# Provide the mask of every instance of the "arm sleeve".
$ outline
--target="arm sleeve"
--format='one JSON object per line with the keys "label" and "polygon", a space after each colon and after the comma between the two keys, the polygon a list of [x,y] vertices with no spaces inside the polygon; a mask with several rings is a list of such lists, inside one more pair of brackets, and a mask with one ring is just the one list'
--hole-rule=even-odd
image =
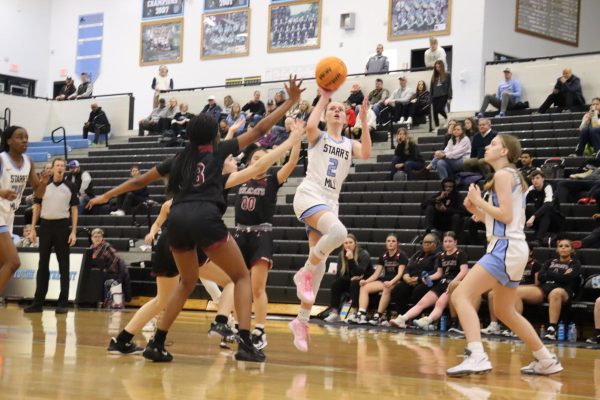
{"label": "arm sleeve", "polygon": [[513,83],[513,95],[520,98],[522,95],[522,90],[521,85],[519,81],[515,80]]}
{"label": "arm sleeve", "polygon": [[[241,109],[242,112],[246,112],[250,108],[249,103],[246,103]],[[206,109],[206,106],[205,107]]]}
{"label": "arm sleeve", "polygon": [[85,194],[85,193],[89,186],[92,180],[92,178],[88,171],[84,171],[82,174],[82,181],[80,189],[80,193],[81,195]]}
{"label": "arm sleeve", "polygon": [[[446,85],[447,83],[447,88],[448,98],[451,99],[453,98],[452,81],[451,73],[450,75],[448,72],[447,76]],[[445,57],[444,59],[444,65],[445,63]]]}
{"label": "arm sleeve", "polygon": [[151,88],[155,90],[156,88],[156,78],[153,78],[151,86]]}
{"label": "arm sleeve", "polygon": [[457,259],[457,266],[459,267],[464,264],[468,264],[468,258],[466,253],[460,250]]}
{"label": "arm sleeve", "polygon": [[80,96],[86,98],[88,97],[91,97],[93,93],[93,86],[92,82],[90,82],[87,87],[85,92]]}
{"label": "arm sleeve", "polygon": [[159,174],[164,177],[165,176],[169,174],[173,165],[175,158],[176,157],[170,157],[161,163],[156,166],[156,168]]}
{"label": "arm sleeve", "polygon": [[571,82],[568,81],[564,84],[568,91],[576,93],[579,92],[581,92],[581,88],[580,79],[576,77],[575,78],[570,81]]}
{"label": "arm sleeve", "polygon": [[369,253],[365,250],[363,248],[359,254],[359,259],[357,265],[357,270],[362,274],[364,274],[370,264],[370,257]]}
{"label": "arm sleeve", "polygon": [[71,206],[78,206],[79,204],[79,200],[77,194],[78,194],[76,188],[69,182],[65,181],[65,185],[67,185],[71,191],[71,198],[69,204]]}
{"label": "arm sleeve", "polygon": [[552,261],[553,260],[547,260],[541,267],[538,274],[538,281],[542,284],[546,282],[548,277],[547,272],[548,272],[548,268]]}
{"label": "arm sleeve", "polygon": [[387,57],[385,57],[385,59],[383,67],[382,72],[389,72],[389,61]]}
{"label": "arm sleeve", "polygon": [[258,105],[258,109],[256,113],[256,114],[263,115],[266,113],[266,109],[264,104],[261,100]]}

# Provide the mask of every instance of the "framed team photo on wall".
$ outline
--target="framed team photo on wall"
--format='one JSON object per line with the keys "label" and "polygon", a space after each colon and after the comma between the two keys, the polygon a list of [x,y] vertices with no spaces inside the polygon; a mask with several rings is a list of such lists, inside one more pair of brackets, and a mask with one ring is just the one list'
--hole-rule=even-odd
{"label": "framed team photo on wall", "polygon": [[142,0],[142,19],[169,18],[171,18],[183,15],[184,9],[184,0]]}
{"label": "framed team photo on wall", "polygon": [[451,22],[451,6],[452,0],[389,0],[388,25],[388,40],[401,40],[433,36],[446,35],[450,34]]}
{"label": "framed team photo on wall", "polygon": [[241,8],[249,8],[249,0],[204,0],[204,12],[224,11],[236,9]]}
{"label": "framed team photo on wall", "polygon": [[271,4],[269,7],[269,23],[268,46],[268,52],[278,52],[320,48],[321,20],[321,4],[320,0],[305,0]]}
{"label": "framed team photo on wall", "polygon": [[208,59],[245,56],[249,55],[250,29],[250,9],[240,9],[234,11],[210,13],[203,14],[202,21],[201,56],[202,59]]}
{"label": "framed team photo on wall", "polygon": [[183,18],[176,18],[172,19],[165,19],[149,21],[141,23],[140,43],[140,65],[149,65],[171,63],[178,63],[182,61],[183,47]]}

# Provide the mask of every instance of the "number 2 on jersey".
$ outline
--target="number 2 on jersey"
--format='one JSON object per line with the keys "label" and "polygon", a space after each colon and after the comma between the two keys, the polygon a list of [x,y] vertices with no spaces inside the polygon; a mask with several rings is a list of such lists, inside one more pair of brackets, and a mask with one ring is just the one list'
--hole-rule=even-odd
{"label": "number 2 on jersey", "polygon": [[335,177],[336,175],[336,171],[338,167],[339,160],[334,158],[330,158],[329,161],[329,163],[327,171],[327,176],[331,177]]}

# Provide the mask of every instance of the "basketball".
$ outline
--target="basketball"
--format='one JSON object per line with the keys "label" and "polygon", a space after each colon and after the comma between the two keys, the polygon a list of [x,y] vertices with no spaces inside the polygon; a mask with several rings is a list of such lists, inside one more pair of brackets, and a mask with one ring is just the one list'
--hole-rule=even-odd
{"label": "basketball", "polygon": [[347,75],[347,68],[344,62],[340,59],[336,57],[328,57],[321,60],[316,67],[315,74],[318,86],[330,91],[333,91],[337,89],[345,82]]}

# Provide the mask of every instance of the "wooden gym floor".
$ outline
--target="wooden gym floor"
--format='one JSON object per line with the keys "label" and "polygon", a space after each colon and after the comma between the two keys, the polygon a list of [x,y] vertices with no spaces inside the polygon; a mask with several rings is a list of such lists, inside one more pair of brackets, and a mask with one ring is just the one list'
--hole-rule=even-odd
{"label": "wooden gym floor", "polygon": [[[531,361],[530,353],[518,342],[489,341],[485,343],[495,368],[490,374],[464,378],[446,378],[445,367],[460,362],[464,340],[445,337],[418,335],[403,332],[394,333],[311,325],[312,340],[308,354],[298,353],[292,345],[286,321],[269,321],[268,328],[267,364],[236,363],[232,357],[233,351],[220,350],[217,341],[207,339],[206,332],[214,313],[183,312],[168,337],[175,360],[167,365],[147,362],[140,356],[109,356],[105,350],[110,337],[118,332],[133,314],[132,310],[117,312],[76,310],[57,317],[51,309],[36,315],[25,315],[19,307],[12,304],[0,310],[0,399],[295,399],[358,399],[363,398],[398,399],[553,399],[600,398],[600,350],[560,346],[554,349],[560,356],[566,372],[550,377],[521,377],[518,369]],[[139,344],[146,344],[141,335],[136,338]]]}

